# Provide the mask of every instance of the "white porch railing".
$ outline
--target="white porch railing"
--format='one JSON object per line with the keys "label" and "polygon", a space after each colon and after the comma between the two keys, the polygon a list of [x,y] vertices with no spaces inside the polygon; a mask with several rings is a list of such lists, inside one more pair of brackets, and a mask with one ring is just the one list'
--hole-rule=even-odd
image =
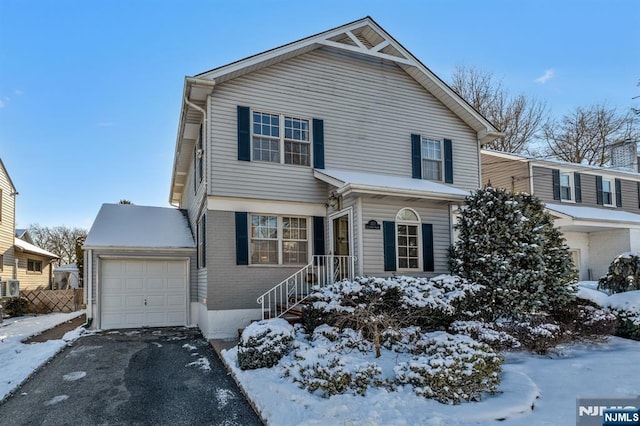
{"label": "white porch railing", "polygon": [[281,317],[309,296],[312,286],[325,286],[346,278],[350,280],[354,279],[355,261],[355,256],[313,255],[313,261],[266,292],[257,299],[257,303],[261,305],[262,319]]}

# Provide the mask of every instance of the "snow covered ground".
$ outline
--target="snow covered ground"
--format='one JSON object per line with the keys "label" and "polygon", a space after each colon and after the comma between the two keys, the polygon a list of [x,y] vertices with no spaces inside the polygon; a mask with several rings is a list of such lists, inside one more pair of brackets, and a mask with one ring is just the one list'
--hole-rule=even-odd
{"label": "snow covered ground", "polygon": [[[474,424],[493,425],[557,425],[576,424],[576,398],[635,398],[640,396],[640,384],[637,366],[640,361],[640,342],[613,337],[599,343],[582,343],[560,346],[546,356],[522,352],[506,353],[499,393],[477,402],[447,405],[416,396],[409,387],[400,388],[396,393],[381,389],[370,389],[365,397],[346,394],[323,398],[301,389],[289,378],[283,377],[282,363],[273,368],[243,371],[237,367],[237,347],[223,352],[223,356],[247,394],[269,424],[286,425],[313,425],[330,424],[353,425],[470,425]],[[596,294],[597,290],[589,289],[590,299],[600,298],[603,305],[623,305],[628,309],[637,304],[635,293],[626,296],[619,295],[609,296]],[[361,362],[374,361],[380,365],[395,363],[398,355],[384,350],[381,359],[375,359],[373,353],[360,355],[354,351],[348,357],[362,356]],[[292,361],[291,354],[282,361]],[[590,287],[587,283],[580,288]]]}
{"label": "snow covered ground", "polygon": [[41,365],[45,363],[62,349],[67,343],[76,339],[85,329],[81,328],[70,331],[61,340],[52,340],[40,343],[25,344],[21,342],[50,328],[84,314],[84,310],[71,313],[57,313],[45,315],[17,317],[6,320],[0,325],[0,367],[0,401],[4,398],[24,381]]}

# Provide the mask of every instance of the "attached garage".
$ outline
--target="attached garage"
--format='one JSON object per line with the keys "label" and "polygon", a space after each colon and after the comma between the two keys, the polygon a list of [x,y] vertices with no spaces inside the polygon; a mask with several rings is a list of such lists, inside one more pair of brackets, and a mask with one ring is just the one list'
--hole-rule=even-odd
{"label": "attached garage", "polygon": [[128,205],[104,204],[101,209],[85,241],[85,266],[84,271],[87,299],[87,314],[97,329],[110,329],[177,326],[191,325],[190,314],[191,296],[197,294],[191,288],[195,257],[195,245],[185,213],[177,209]]}

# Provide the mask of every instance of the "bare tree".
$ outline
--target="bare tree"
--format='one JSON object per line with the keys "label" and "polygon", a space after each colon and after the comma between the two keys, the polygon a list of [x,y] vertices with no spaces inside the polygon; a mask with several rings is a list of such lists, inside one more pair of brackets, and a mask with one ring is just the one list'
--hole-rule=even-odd
{"label": "bare tree", "polygon": [[485,147],[506,152],[518,153],[524,151],[529,143],[538,133],[546,119],[547,109],[545,104],[522,94],[512,96],[503,88],[502,81],[495,78],[494,74],[471,67],[463,66],[456,66],[452,78],[451,87],[463,98],[505,134]]}
{"label": "bare tree", "polygon": [[85,237],[87,233],[86,229],[76,228],[70,228],[66,226],[46,227],[36,224],[31,224],[28,229],[30,235],[35,245],[59,256],[61,264],[73,263],[77,261],[76,248],[76,243],[78,238]]}
{"label": "bare tree", "polygon": [[133,204],[130,200],[126,199],[121,199],[119,202],[119,204],[124,205],[133,205]]}
{"label": "bare tree", "polygon": [[605,165],[609,159],[609,147],[617,143],[637,139],[639,134],[634,115],[630,112],[621,113],[603,103],[585,107],[578,107],[558,120],[552,120],[543,126],[542,134],[547,144],[547,155],[553,156],[563,161],[601,166]]}

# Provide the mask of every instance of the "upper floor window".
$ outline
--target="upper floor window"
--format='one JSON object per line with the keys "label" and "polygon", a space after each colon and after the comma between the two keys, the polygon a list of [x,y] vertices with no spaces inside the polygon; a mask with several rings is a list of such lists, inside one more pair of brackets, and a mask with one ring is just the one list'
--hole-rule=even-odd
{"label": "upper floor window", "polygon": [[252,117],[253,160],[287,164],[310,166],[311,152],[309,130],[309,120],[278,114],[272,114],[254,111]]}
{"label": "upper floor window", "polygon": [[420,250],[419,246],[420,238],[420,221],[419,217],[415,211],[408,208],[404,208],[397,213],[396,218],[397,252],[397,264],[399,269],[419,269],[420,257]]}
{"label": "upper floor window", "polygon": [[602,182],[602,186],[603,204],[609,206],[613,206],[615,201],[613,193],[614,181],[610,179],[603,178]]}
{"label": "upper floor window", "polygon": [[572,198],[573,190],[573,180],[572,173],[560,173],[560,192],[561,200],[566,201],[573,201],[573,196]]}
{"label": "upper floor window", "polygon": [[250,244],[251,264],[307,264],[309,257],[309,232],[308,219],[304,217],[265,215],[251,215]]}
{"label": "upper floor window", "polygon": [[422,173],[422,178],[430,180],[441,181],[442,179],[442,156],[441,141],[432,139],[422,138],[421,143]]}
{"label": "upper floor window", "polygon": [[196,226],[197,228],[197,236],[196,234],[197,242],[197,264],[199,268],[206,268],[207,259],[206,250],[206,213],[203,213]]}
{"label": "upper floor window", "polygon": [[28,259],[27,264],[27,271],[29,272],[38,273],[42,273],[42,261],[36,260]]}

